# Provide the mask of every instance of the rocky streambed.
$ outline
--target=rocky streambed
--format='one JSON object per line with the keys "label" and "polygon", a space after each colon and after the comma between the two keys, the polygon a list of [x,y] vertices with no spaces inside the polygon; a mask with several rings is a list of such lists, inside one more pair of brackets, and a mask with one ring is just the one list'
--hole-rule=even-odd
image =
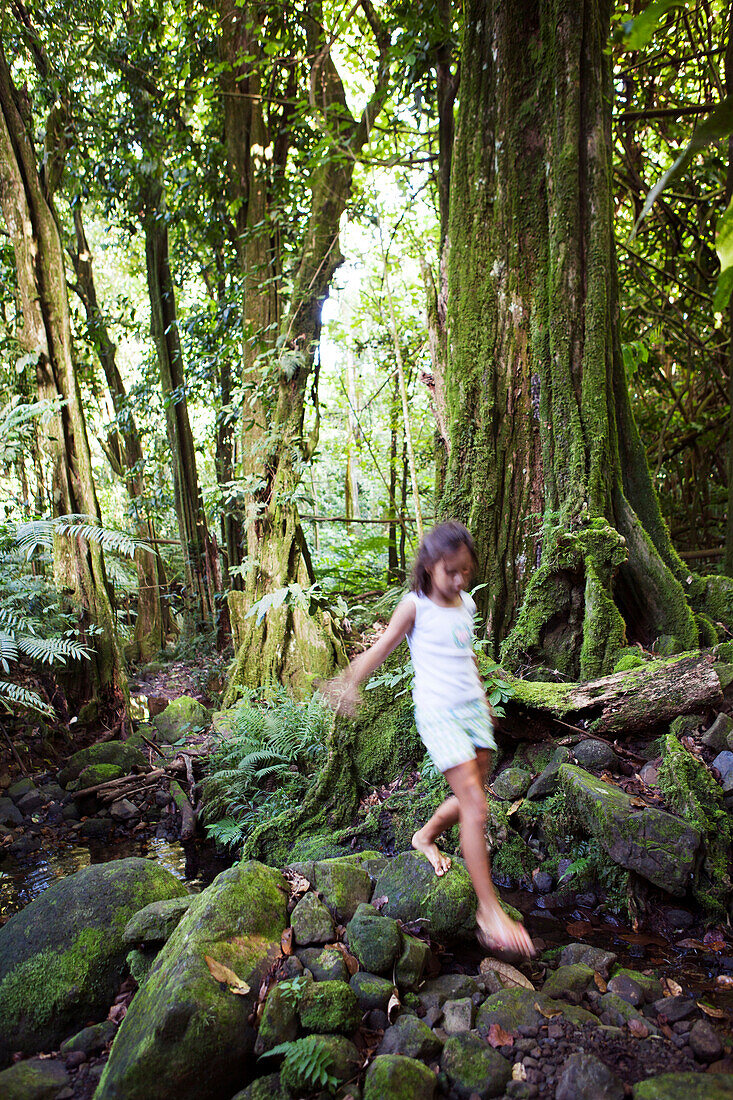
{"label": "rocky streambed", "polygon": [[420,1097],[551,1097],[562,1100],[733,1096],[733,1049],[727,1013],[666,975],[622,965],[615,952],[578,941],[544,949],[536,961],[514,965],[477,952],[472,934],[476,904],[468,875],[459,860],[442,880],[417,852],[387,858],[375,851],[347,857],[295,864],[280,871],[252,861],[234,864],[199,894],[190,895],[173,875],[148,860],[126,859],[83,870],[55,884],[0,929],[0,1057],[5,1065],[21,1052],[24,1057],[0,1073],[0,1095],[16,1100],[45,1097],[144,1100],[292,1098],[337,1096],[368,1100]]}

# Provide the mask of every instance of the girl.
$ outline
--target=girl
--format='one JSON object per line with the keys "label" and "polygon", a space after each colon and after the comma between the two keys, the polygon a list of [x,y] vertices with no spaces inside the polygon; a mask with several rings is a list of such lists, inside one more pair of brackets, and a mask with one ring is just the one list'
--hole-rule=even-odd
{"label": "girl", "polygon": [[338,713],[353,715],[360,701],[359,687],[406,636],[415,672],[413,695],[416,725],[429,754],[454,791],[423,828],[414,834],[411,845],[426,856],[440,877],[450,868],[450,859],[440,852],[435,842],[444,831],[459,821],[462,852],[478,898],[478,937],[483,946],[504,949],[531,956],[536,952],[525,927],[509,918],[502,909],[492,883],[485,837],[487,810],[485,789],[492,749],[496,748],[490,711],[479,676],[477,663],[472,647],[475,604],[466,591],[477,563],[473,540],[466,527],[454,521],[435,526],[422,540],[413,571],[410,593],[398,605],[384,633],[370,649],[357,657],[345,671],[325,686],[325,694]]}

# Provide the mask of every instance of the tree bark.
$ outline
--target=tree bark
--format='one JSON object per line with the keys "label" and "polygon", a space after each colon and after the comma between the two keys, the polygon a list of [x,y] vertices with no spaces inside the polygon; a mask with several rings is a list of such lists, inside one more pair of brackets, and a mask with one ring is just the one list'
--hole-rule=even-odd
{"label": "tree bark", "polygon": [[694,580],[674,552],[660,510],[631,411],[619,340],[615,250],[612,229],[610,111],[612,96],[607,40],[611,6],[604,0],[526,0],[512,5],[474,0],[467,6],[448,238],[448,369],[446,391],[451,427],[451,452],[441,511],[461,517],[475,533],[481,576],[489,585],[479,596],[491,638],[511,665],[545,665],[575,679],[590,679],[611,671],[620,648],[633,641],[649,646],[661,635],[672,635],[687,649],[712,633],[704,612],[715,606],[719,618],[733,617],[730,590],[707,578]]}
{"label": "tree bark", "polygon": [[[29,131],[30,113],[28,103],[15,89],[3,49],[0,45],[0,202],[14,249],[23,325],[17,336],[22,346],[36,357],[36,379],[39,398],[57,403],[56,415],[50,420],[43,445],[51,460],[53,505],[55,515],[83,514],[98,523],[102,522],[94,484],[86,424],[74,363],[63,252],[53,202],[53,187],[59,182],[65,146],[61,137],[57,148],[46,150],[46,168],[41,179]],[[87,638],[93,658],[75,670],[74,693],[78,702],[97,697],[107,718],[120,714],[126,722],[130,699],[100,545],[57,535],[54,546],[54,571],[57,587],[80,611],[82,633],[87,626],[101,627],[101,632]],[[63,116],[47,124],[48,134],[66,132]]]}
{"label": "tree bark", "polygon": [[[318,439],[316,354],[320,337],[320,315],[333,273],[340,264],[339,223],[349,195],[354,166],[386,94],[386,38],[367,0],[361,5],[378,39],[380,60],[375,92],[358,122],[351,115],[320,16],[320,6],[314,2],[305,18],[309,54],[311,108],[330,146],[310,175],[311,197],[308,221],[287,307],[283,310],[278,289],[281,264],[271,207],[271,189],[285,166],[287,150],[266,125],[259,83],[261,67],[257,34],[246,27],[255,10],[223,0],[221,51],[227,62],[225,91],[245,93],[225,95],[231,186],[240,199],[239,214],[243,227],[245,379],[254,395],[244,413],[243,447],[245,471],[251,496],[247,526],[249,568],[243,593],[230,593],[229,602],[237,651],[226,699],[232,702],[242,685],[258,685],[269,680],[286,681],[298,693],[306,689],[314,675],[327,675],[343,656],[328,616],[309,616],[287,605],[258,621],[247,612],[267,593],[297,583],[306,587],[314,579],[296,502],[303,471],[309,463]],[[304,438],[304,416],[309,396],[316,405],[316,423],[309,439]],[[252,64],[240,60],[247,52],[256,59]],[[264,151],[272,150],[269,165]]]}
{"label": "tree bark", "polygon": [[[88,332],[104,371],[116,416],[116,430],[123,443],[117,446],[117,456],[122,468],[137,536],[143,542],[154,538],[154,529],[144,504],[145,489],[143,475],[144,459],[141,440],[134,417],[127,404],[127,393],[116,362],[116,348],[111,338],[97,298],[91,251],[85,233],[81,208],[78,204],[74,209],[74,221],[76,244],[71,256],[77,278],[77,290],[86,312]],[[157,551],[139,549],[135,555],[138,577],[138,596],[134,638],[135,658],[145,662],[153,659],[163,648],[169,626],[169,614],[161,599],[161,582]]]}

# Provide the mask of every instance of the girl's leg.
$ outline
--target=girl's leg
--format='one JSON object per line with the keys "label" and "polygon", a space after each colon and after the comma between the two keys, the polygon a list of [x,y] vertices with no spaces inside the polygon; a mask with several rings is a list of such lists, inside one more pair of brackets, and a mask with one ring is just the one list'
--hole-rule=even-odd
{"label": "girl's leg", "polygon": [[485,835],[487,812],[486,796],[478,761],[473,760],[447,770],[445,776],[456,796],[460,821],[462,852],[478,898],[477,924],[482,933],[502,947],[526,955],[533,955],[535,951],[528,933],[522,925],[508,917],[501,907],[492,882]]}
{"label": "girl's leg", "polygon": [[[440,851],[435,843],[438,837],[458,822],[460,817],[458,800],[454,795],[445,800],[422,829],[418,830],[412,837],[412,846],[425,854],[433,866],[438,876],[442,876],[449,868],[451,864],[450,858]],[[477,749],[476,761],[481,779],[482,787],[486,785],[491,757],[490,749]]]}

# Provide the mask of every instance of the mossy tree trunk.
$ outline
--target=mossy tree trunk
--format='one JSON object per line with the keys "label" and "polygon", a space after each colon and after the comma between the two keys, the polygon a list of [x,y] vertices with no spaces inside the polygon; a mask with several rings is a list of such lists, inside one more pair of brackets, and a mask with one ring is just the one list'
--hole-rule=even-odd
{"label": "mossy tree trunk", "polygon": [[183,621],[183,635],[190,636],[201,629],[211,630],[216,616],[215,596],[221,589],[217,544],[208,529],[198,477],[195,445],[189,418],[183,359],[178,328],[175,289],[170,268],[167,217],[163,185],[155,175],[146,176],[141,195],[145,236],[146,266],[151,315],[151,333],[156,348],[171,459],[175,506],[184,564],[185,591]]}
{"label": "mossy tree trunk", "polygon": [[[83,514],[98,523],[102,522],[94,484],[87,430],[74,361],[63,250],[52,197],[61,177],[65,155],[65,111],[59,101],[52,109],[46,125],[46,145],[43,168],[39,171],[31,134],[30,105],[14,86],[5,55],[0,45],[0,203],[14,249],[23,327],[16,333],[20,344],[35,357],[38,398],[56,405],[55,415],[49,420],[43,445],[51,463],[53,508],[55,515]],[[73,695],[76,703],[92,698],[98,700],[108,720],[116,715],[125,721],[129,705],[129,694],[101,546],[79,539],[56,536],[54,547],[54,571],[57,588],[79,611],[82,625],[102,629],[87,639],[93,659],[74,668]]]}
{"label": "mossy tree trunk", "polygon": [[[264,595],[296,583],[306,587],[314,576],[296,502],[303,474],[318,441],[316,359],[321,327],[321,310],[334,272],[341,262],[338,227],[349,196],[355,163],[386,95],[388,40],[368,0],[360,5],[377,39],[380,58],[373,96],[358,121],[349,112],[342,83],[330,54],[330,42],[318,3],[311,3],[305,16],[311,109],[329,146],[310,173],[311,198],[307,223],[286,306],[281,291],[282,256],[277,225],[277,198],[289,152],[281,110],[265,115],[265,97],[260,86],[264,32],[254,7],[222,0],[222,33],[220,51],[226,66],[223,76],[231,193],[238,201],[238,234],[244,282],[244,381],[250,395],[243,410],[243,459],[245,486],[250,496],[246,528],[248,568],[243,593],[231,593],[229,601],[237,653],[226,698],[232,702],[242,685],[257,685],[269,680],[284,681],[303,692],[313,675],[327,675],[339,657],[339,646],[326,616],[312,616],[288,604],[259,621],[247,612]],[[305,435],[305,413],[309,399],[316,405],[316,420],[308,439]],[[291,61],[287,82],[294,97],[296,61]]]}
{"label": "mossy tree trunk", "polygon": [[451,434],[450,458],[441,511],[465,520],[476,536],[488,631],[510,663],[544,665],[583,680],[609,672],[620,647],[638,641],[648,647],[659,635],[673,635],[685,649],[715,637],[708,615],[733,622],[730,582],[720,578],[693,578],[677,557],[664,524],[632,413],[618,336],[618,301],[611,197],[611,77],[607,43],[611,6],[604,0],[522,0],[512,4],[474,0],[467,4],[448,236],[448,362],[446,392]]}
{"label": "mossy tree trunk", "polygon": [[[72,260],[77,278],[76,288],[85,310],[89,337],[95,348],[106,378],[116,417],[114,433],[108,440],[105,450],[117,476],[124,478],[137,537],[144,543],[155,538],[154,525],[145,505],[144,462],[142,443],[133,414],[128,405],[127,394],[116,360],[116,351],[97,297],[92,258],[84,227],[81,208],[78,204],[74,210],[75,246],[72,252]],[[138,584],[137,614],[134,635],[135,659],[151,661],[163,648],[169,624],[169,613],[161,598],[161,578],[158,555],[151,546],[151,550],[139,549],[136,553]]]}

